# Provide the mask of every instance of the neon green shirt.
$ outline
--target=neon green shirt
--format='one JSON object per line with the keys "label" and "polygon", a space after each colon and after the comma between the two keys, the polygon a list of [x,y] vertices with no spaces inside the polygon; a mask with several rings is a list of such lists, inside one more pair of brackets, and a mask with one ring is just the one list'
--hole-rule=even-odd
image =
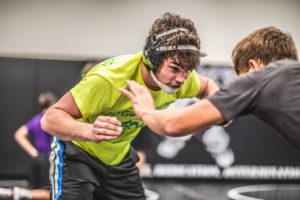
{"label": "neon green shirt", "polygon": [[[101,63],[96,66],[73,88],[71,90],[72,95],[82,115],[81,121],[89,123],[93,123],[98,116],[115,116],[122,124],[123,129],[121,135],[118,139],[109,141],[102,141],[99,143],[79,141],[73,141],[73,143],[80,147],[91,155],[99,159],[108,165],[115,165],[121,162],[122,160],[129,151],[131,142],[144,125],[143,122],[136,118],[135,114],[132,108],[131,103],[127,98],[118,91],[118,87],[127,88],[126,80],[134,80],[140,84],[146,86],[141,75],[141,69],[140,64],[143,58],[143,53],[140,52],[134,55],[126,55],[112,58]],[[200,82],[197,74],[194,70],[185,82],[177,92],[176,94],[169,94],[161,90],[159,91],[150,91],[155,101],[156,108],[161,109],[166,107],[178,98],[185,98],[194,97],[200,92]]]}

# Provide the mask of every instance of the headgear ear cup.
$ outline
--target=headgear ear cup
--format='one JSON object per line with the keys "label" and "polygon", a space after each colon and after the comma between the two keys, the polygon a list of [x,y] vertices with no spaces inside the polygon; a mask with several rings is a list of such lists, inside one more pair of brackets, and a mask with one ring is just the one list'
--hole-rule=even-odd
{"label": "headgear ear cup", "polygon": [[145,45],[144,48],[144,61],[145,65],[148,69],[149,70],[155,71],[156,69],[156,65],[158,64],[159,56],[164,52],[157,52],[156,53],[155,48],[159,46],[159,41],[156,40],[155,36],[148,36],[146,39]]}

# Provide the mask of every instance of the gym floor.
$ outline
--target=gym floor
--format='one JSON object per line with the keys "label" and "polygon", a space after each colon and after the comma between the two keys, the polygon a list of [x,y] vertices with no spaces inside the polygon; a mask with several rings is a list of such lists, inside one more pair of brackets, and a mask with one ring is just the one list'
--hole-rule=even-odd
{"label": "gym floor", "polygon": [[[144,180],[146,188],[154,191],[159,194],[161,200],[232,200],[236,199],[241,200],[300,200],[300,183],[259,183],[247,182],[243,183],[233,182],[225,181],[227,182],[216,181],[194,180],[184,180],[180,179],[166,180],[159,180],[147,179],[149,180]],[[235,188],[245,187],[243,186],[253,186],[250,190],[242,192],[240,196],[236,195],[232,198],[227,197],[227,192]]]}
{"label": "gym floor", "polygon": [[[282,182],[278,183],[273,182],[271,183],[266,181],[262,182],[244,181],[245,182],[230,181],[191,179],[150,179],[148,178],[143,180],[145,187],[149,194],[147,200],[300,200],[300,182]],[[0,187],[13,187],[11,186],[27,187],[28,183],[23,180],[14,180],[16,181],[8,180],[0,180]],[[228,191],[231,191],[231,198],[228,197]]]}

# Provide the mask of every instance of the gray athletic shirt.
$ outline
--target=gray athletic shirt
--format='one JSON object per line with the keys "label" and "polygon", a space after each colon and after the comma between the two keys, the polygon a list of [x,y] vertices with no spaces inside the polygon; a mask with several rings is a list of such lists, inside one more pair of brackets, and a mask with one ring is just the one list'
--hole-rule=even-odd
{"label": "gray athletic shirt", "polygon": [[253,114],[271,126],[290,142],[300,148],[300,66],[299,62],[288,60],[283,60],[271,63],[255,72],[249,73],[242,75],[212,96],[208,97],[208,98],[219,110],[227,121],[242,115]]}

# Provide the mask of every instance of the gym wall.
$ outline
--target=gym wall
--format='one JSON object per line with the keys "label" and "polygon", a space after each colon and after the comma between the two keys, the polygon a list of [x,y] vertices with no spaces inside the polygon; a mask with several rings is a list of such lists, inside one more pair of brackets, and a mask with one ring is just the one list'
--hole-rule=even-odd
{"label": "gym wall", "polygon": [[47,90],[51,91],[59,97],[69,90],[80,78],[80,71],[84,64],[84,62],[74,61],[65,61],[45,60],[29,59],[7,58],[0,58],[0,107],[1,105],[0,119],[0,179],[14,178],[19,179],[23,177],[27,177],[30,160],[29,156],[21,149],[14,139],[14,134],[17,129],[40,111],[37,103],[37,98],[40,92]]}

